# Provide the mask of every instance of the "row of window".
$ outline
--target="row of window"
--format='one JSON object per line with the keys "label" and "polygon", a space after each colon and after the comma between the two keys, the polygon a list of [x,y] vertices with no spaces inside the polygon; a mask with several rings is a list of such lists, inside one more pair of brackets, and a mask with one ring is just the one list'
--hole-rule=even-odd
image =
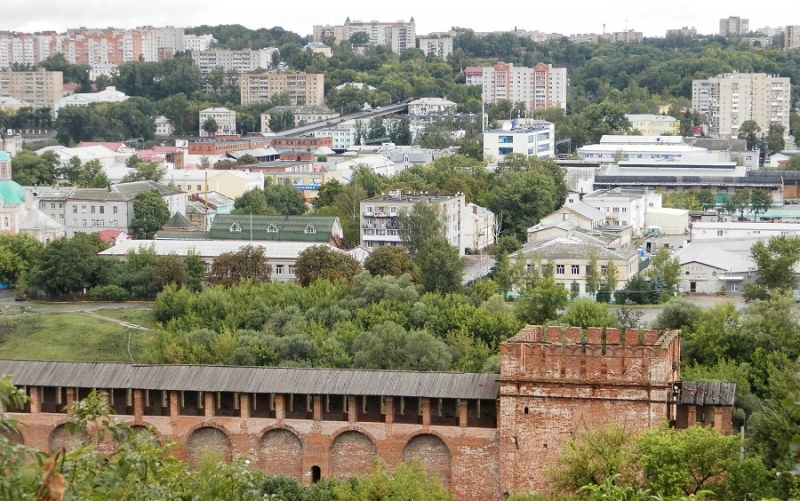
{"label": "row of window", "polygon": [[[555,264],[555,275],[566,275],[566,265],[560,264]],[[571,275],[580,275],[580,271],[581,265],[571,265]],[[607,266],[603,265],[599,267],[601,275],[605,276],[607,272]],[[527,266],[527,271],[532,274],[535,270],[535,265],[529,264]],[[586,275],[591,274],[591,266],[587,265],[586,264],[585,269]],[[546,273],[548,265],[542,265],[542,271]]]}
{"label": "row of window", "polygon": [[[105,206],[102,205],[98,206],[90,205],[92,206],[81,205],[80,213],[87,213],[87,207],[89,210],[89,212],[93,214],[96,213],[105,214]],[[78,206],[73,204],[72,209],[72,213],[78,213]],[[118,206],[112,206],[112,213],[117,214],[118,212]],[[51,208],[55,208],[55,204],[51,204]],[[40,204],[40,208],[44,208],[41,206],[45,204]],[[62,208],[60,203],[60,207],[58,208]]]}
{"label": "row of window", "polygon": [[[80,226],[87,227],[89,226],[94,227],[106,227],[106,220],[102,219],[89,219],[91,220],[84,219],[80,219]],[[109,221],[108,226],[114,227],[118,227],[118,220],[113,219]],[[74,227],[79,226],[79,219],[72,219],[72,226]]]}
{"label": "row of window", "polygon": [[[280,265],[275,265],[275,268],[274,275],[278,276],[282,276],[284,275],[284,271],[285,265],[279,264]],[[296,268],[295,265],[289,265],[287,266],[288,270],[288,276],[294,276]]]}

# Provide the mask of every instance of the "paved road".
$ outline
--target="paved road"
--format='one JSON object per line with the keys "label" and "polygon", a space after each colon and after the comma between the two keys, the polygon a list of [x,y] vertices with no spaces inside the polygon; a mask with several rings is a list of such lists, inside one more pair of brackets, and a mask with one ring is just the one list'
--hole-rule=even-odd
{"label": "paved road", "polygon": [[311,123],[282,131],[274,134],[278,137],[299,135],[325,128],[350,120],[361,120],[365,124],[372,118],[378,116],[383,116],[407,111],[408,106],[407,103],[399,103],[368,111],[363,111],[345,115],[325,121]]}
{"label": "paved road", "polygon": [[462,278],[462,284],[465,285],[488,274],[491,267],[495,265],[496,262],[493,256],[485,255],[472,255],[468,256],[465,256],[466,263]]}

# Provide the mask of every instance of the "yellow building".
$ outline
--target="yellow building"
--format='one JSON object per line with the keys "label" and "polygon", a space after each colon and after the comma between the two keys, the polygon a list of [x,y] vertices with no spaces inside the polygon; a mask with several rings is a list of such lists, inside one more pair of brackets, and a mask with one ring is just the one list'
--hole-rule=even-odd
{"label": "yellow building", "polygon": [[259,172],[246,172],[234,170],[190,170],[170,169],[161,180],[161,184],[173,184],[178,190],[186,192],[189,196],[209,192],[217,192],[229,198],[234,199],[253,189],[263,189],[264,183],[264,175]]}
{"label": "yellow building", "polygon": [[0,96],[9,96],[28,103],[35,108],[54,108],[54,103],[63,98],[63,74],[59,71],[53,72],[41,70],[37,71],[16,71],[6,70],[0,72]]}
{"label": "yellow building", "polygon": [[626,116],[631,123],[631,129],[639,131],[640,135],[649,136],[672,135],[680,135],[680,122],[675,118],[668,115],[642,114],[630,114]]}

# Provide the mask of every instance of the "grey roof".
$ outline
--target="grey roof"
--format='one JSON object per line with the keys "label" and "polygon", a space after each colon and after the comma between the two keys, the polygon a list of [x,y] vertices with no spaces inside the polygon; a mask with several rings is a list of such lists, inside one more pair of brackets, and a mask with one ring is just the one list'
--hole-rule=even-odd
{"label": "grey roof", "polygon": [[712,151],[723,151],[727,150],[739,152],[747,150],[747,141],[744,139],[727,139],[705,138],[697,138],[693,145],[695,146],[705,148]]}
{"label": "grey roof", "polygon": [[736,383],[713,381],[699,382],[689,381],[683,381],[677,403],[682,404],[705,406],[734,406]]}
{"label": "grey roof", "polygon": [[194,197],[200,200],[197,201],[201,204],[204,204],[204,199],[208,199],[208,204],[212,206],[217,208],[231,205],[230,206],[234,205],[235,200],[215,191],[208,191],[210,192],[195,194]]}
{"label": "grey roof", "polygon": [[101,201],[114,202],[126,202],[135,198],[139,193],[147,191],[154,191],[158,192],[160,196],[174,195],[183,193],[182,191],[176,190],[166,185],[152,181],[151,180],[123,183],[113,185],[108,188],[74,188],[67,198],[71,200]]}
{"label": "grey roof", "polygon": [[20,226],[20,230],[25,231],[56,230],[62,231],[66,228],[62,224],[53,219],[35,207],[34,207],[29,210]]}
{"label": "grey roof", "polygon": [[579,234],[574,234],[567,237],[555,237],[536,241],[526,244],[522,249],[509,255],[512,260],[520,253],[528,257],[537,257],[543,260],[588,259],[593,250],[598,261],[619,260],[628,260],[637,254],[636,250],[622,249],[610,249],[601,244],[585,239]]}
{"label": "grey roof", "polygon": [[129,363],[29,361],[0,360],[0,374],[13,374],[13,384],[21,386],[57,386],[91,388],[138,389],[188,391],[216,391],[250,393],[285,393],[331,395],[402,396],[413,397],[478,399],[498,399],[498,375],[492,374],[324,369],[249,367],[186,365],[141,365]]}
{"label": "grey roof", "polygon": [[579,201],[564,207],[588,219],[593,221],[599,219],[603,219],[604,215],[599,209],[592,206],[582,201]]}

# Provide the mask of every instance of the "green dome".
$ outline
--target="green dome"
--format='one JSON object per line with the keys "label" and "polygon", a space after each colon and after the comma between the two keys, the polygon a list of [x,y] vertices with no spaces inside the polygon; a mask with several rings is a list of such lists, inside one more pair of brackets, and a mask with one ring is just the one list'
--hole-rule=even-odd
{"label": "green dome", "polygon": [[3,204],[8,206],[19,205],[24,205],[27,195],[27,190],[17,183],[9,180],[0,181],[0,200]]}

